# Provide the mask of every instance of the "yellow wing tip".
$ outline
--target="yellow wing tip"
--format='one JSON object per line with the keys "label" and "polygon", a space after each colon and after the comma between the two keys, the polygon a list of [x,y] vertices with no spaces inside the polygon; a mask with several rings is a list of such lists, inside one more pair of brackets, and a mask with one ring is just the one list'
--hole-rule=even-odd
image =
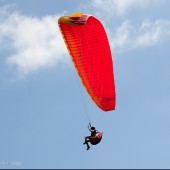
{"label": "yellow wing tip", "polygon": [[65,16],[63,16],[58,19],[58,23],[62,23],[61,22],[65,23],[69,23],[70,24],[69,18],[78,18],[82,17],[82,12],[79,12]]}
{"label": "yellow wing tip", "polygon": [[82,16],[82,12],[78,12],[73,14],[68,15],[68,17],[72,18],[77,17],[75,18],[80,17]]}

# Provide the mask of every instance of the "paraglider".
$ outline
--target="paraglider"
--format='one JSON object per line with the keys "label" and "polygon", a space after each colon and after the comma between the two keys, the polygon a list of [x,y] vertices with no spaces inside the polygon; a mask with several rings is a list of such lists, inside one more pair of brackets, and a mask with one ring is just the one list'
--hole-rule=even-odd
{"label": "paraglider", "polygon": [[[59,27],[61,32],[67,48],[78,74],[86,90],[91,98],[98,107],[104,111],[110,111],[115,110],[116,98],[114,78],[112,56],[108,39],[104,28],[102,24],[98,19],[91,15],[79,12],[77,13],[60,17],[58,21]],[[100,132],[97,136],[100,136],[100,140],[97,140],[100,142],[102,135]],[[94,128],[90,127],[91,131]],[[89,140],[92,144],[92,140]]]}
{"label": "paraglider", "polygon": [[85,137],[85,141],[86,142],[82,143],[87,145],[87,150],[91,149],[90,148],[89,143],[88,145],[89,141],[92,145],[95,145],[99,143],[101,141],[103,133],[102,132],[98,132],[94,126],[91,126],[91,123],[89,123],[88,128],[91,133],[91,136],[89,136]]}

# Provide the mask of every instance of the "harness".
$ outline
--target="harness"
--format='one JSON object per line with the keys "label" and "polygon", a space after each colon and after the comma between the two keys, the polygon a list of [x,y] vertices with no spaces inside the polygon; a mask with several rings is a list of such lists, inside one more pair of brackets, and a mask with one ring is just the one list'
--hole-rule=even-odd
{"label": "harness", "polygon": [[97,132],[95,136],[93,136],[89,137],[89,140],[92,145],[96,145],[97,144],[101,141],[103,134],[102,132]]}

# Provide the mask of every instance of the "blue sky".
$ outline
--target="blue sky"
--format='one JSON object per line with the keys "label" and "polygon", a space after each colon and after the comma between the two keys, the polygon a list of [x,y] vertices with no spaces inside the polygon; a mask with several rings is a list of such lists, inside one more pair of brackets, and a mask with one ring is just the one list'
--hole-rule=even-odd
{"label": "blue sky", "polygon": [[[0,0],[0,7],[0,103],[1,103],[0,112],[1,117],[0,130],[1,137],[0,144],[0,168],[87,168],[170,168],[170,87],[170,50],[169,46],[170,40],[170,15],[169,11],[170,1],[166,0],[93,0],[89,1],[77,0],[72,1],[70,0],[55,1],[25,0]],[[106,113],[98,109],[93,103],[82,86],[71,61],[58,28],[57,21],[60,16],[77,12],[78,11],[94,15],[102,22],[107,32],[110,43],[113,56],[117,98],[116,110],[111,112]],[[88,135],[86,113],[92,111],[94,123],[99,130],[103,131],[104,135],[103,139],[99,145],[91,147],[88,152],[83,144],[84,136]],[[20,166],[4,165],[8,163],[16,163],[21,162]]]}

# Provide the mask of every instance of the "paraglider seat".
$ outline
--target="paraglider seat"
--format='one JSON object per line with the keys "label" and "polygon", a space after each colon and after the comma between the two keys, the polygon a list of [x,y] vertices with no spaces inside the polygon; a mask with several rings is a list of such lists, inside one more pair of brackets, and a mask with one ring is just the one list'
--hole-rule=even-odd
{"label": "paraglider seat", "polygon": [[96,145],[97,144],[101,141],[103,134],[102,132],[98,132],[95,136],[90,137],[89,140],[92,145]]}

